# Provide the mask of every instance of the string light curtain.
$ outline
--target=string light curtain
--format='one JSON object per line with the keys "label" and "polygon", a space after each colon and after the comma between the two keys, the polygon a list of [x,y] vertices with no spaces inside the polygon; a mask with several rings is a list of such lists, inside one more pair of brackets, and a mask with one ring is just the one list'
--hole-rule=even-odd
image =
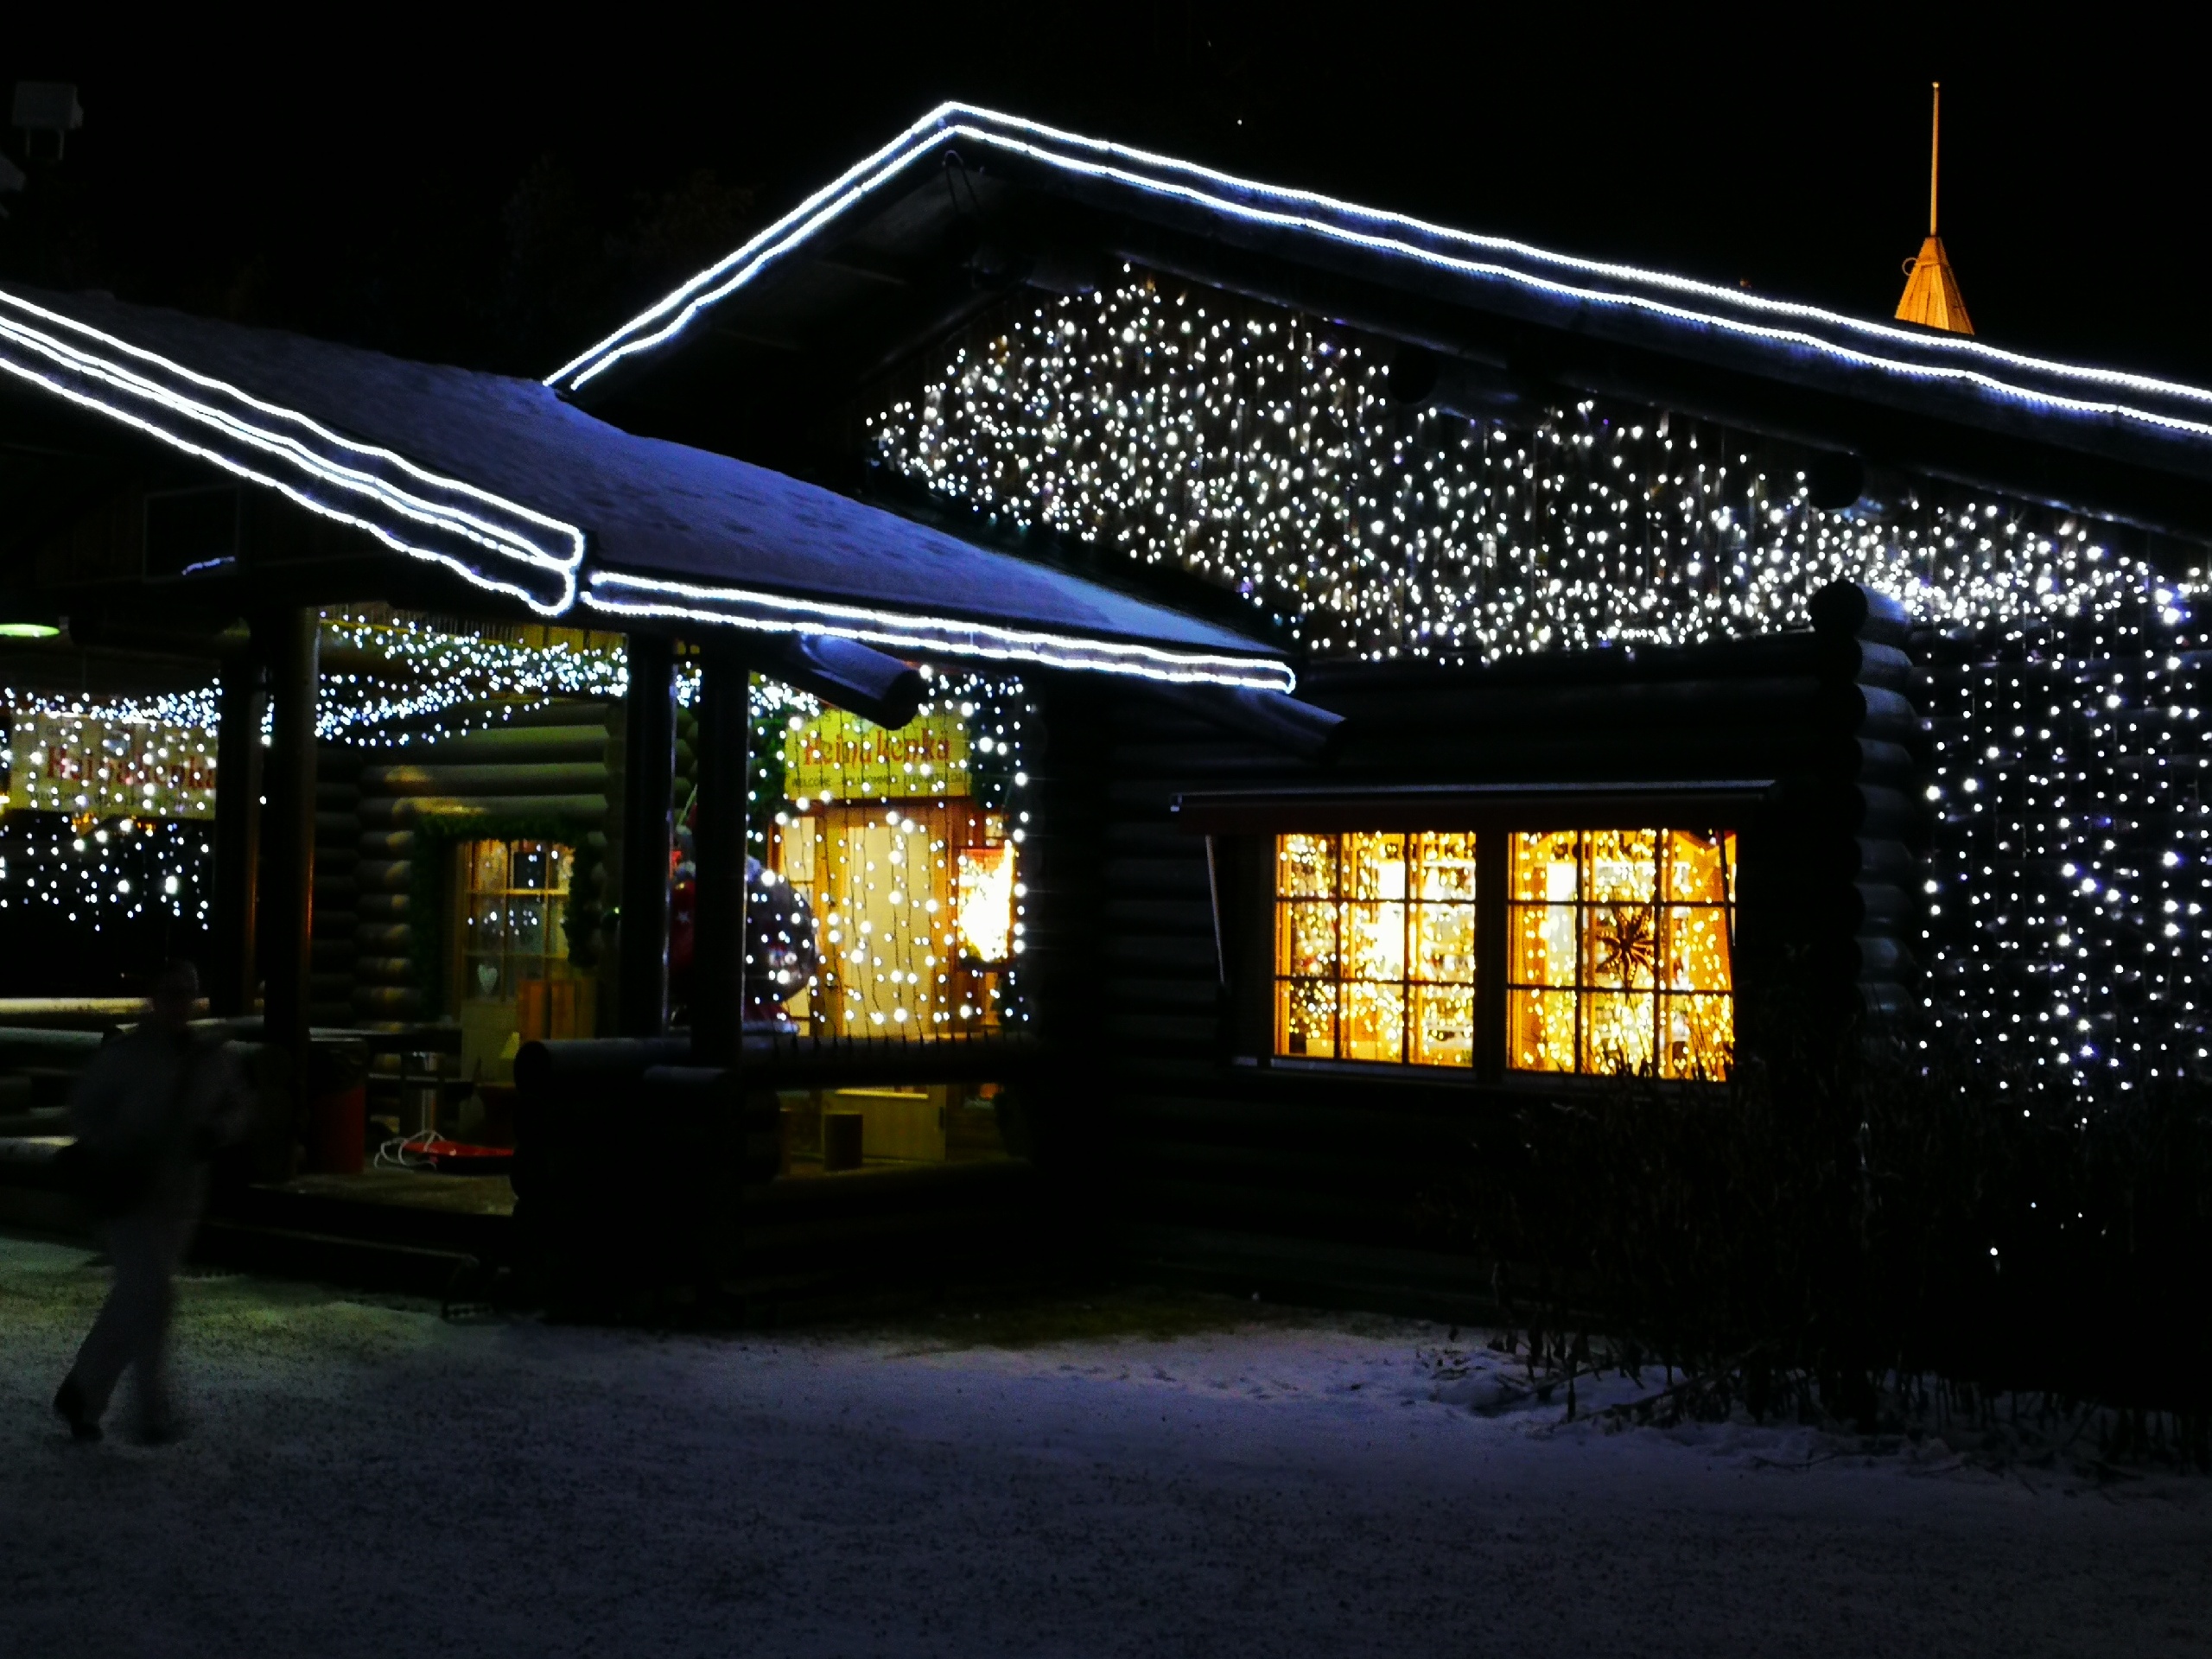
{"label": "string light curtain", "polygon": [[1584,401],[1535,411],[1515,424],[1472,421],[1392,400],[1389,362],[1348,330],[1225,296],[1173,289],[1133,274],[1114,289],[1032,307],[992,339],[958,348],[919,392],[871,418],[876,455],[897,472],[1008,527],[1044,529],[1232,588],[1317,657],[1470,661],[1609,642],[1688,643],[1803,625],[1809,594],[1835,578],[1860,581],[1904,599],[1916,616],[1955,629],[2027,618],[2121,617],[2144,607],[2176,621],[2182,594],[2106,543],[2094,522],[2024,505],[1917,490],[1903,500],[1831,512],[1812,506],[1803,474],[1771,473],[1738,435],[1676,414]]}
{"label": "string light curtain", "polygon": [[1802,474],[1726,429],[1666,411],[1586,399],[1476,422],[1393,401],[1387,360],[1351,332],[1279,308],[1131,272],[1100,293],[1026,306],[995,332],[950,352],[916,394],[880,410],[869,426],[880,464],[1001,526],[1041,530],[1230,588],[1319,658],[1471,662],[1607,643],[1693,643],[1802,626],[1810,594],[1838,578],[1889,592],[1936,632],[1927,705],[1935,724],[1936,841],[1927,870],[1926,984],[1939,1028],[1991,1058],[2075,1079],[2085,1098],[2184,1073],[2211,1077],[2212,812],[2206,804],[2205,664],[2191,608],[2206,585],[2202,549],[2153,567],[2108,524],[2031,503],[1922,480],[1837,511],[1814,506]]}
{"label": "string light curtain", "polygon": [[0,824],[0,915],[41,908],[95,932],[150,918],[163,918],[195,928],[209,923],[213,871],[211,825],[199,821],[146,822],[126,817],[74,821],[45,813],[10,814]]}

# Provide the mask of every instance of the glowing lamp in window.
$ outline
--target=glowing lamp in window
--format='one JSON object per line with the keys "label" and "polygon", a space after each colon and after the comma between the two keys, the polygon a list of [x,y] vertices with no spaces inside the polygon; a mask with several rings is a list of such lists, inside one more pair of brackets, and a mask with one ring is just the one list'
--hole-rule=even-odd
{"label": "glowing lamp in window", "polygon": [[1014,846],[1010,840],[990,845],[959,849],[957,876],[957,926],[961,952],[969,960],[983,963],[1004,963],[1012,954],[1014,887]]}

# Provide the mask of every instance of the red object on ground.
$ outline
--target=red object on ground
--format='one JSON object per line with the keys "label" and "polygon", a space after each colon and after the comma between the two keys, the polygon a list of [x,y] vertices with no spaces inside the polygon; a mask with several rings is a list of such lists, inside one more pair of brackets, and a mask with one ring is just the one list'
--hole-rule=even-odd
{"label": "red object on ground", "polygon": [[309,1103],[312,1168],[318,1173],[349,1174],[360,1173],[364,1167],[366,1091],[365,1084],[356,1084],[351,1087],[313,1096]]}
{"label": "red object on ground", "polygon": [[512,1148],[480,1146],[439,1139],[410,1141],[407,1149],[411,1154],[426,1158],[435,1172],[461,1174],[503,1174],[511,1167],[513,1155]]}

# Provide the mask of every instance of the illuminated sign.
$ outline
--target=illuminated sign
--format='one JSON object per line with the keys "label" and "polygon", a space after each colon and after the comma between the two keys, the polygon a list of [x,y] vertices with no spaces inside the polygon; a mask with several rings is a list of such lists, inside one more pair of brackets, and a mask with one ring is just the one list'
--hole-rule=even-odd
{"label": "illuminated sign", "polygon": [[816,718],[794,723],[785,733],[785,796],[798,801],[964,797],[970,794],[969,740],[962,717],[951,711],[926,714],[899,729],[891,731],[841,710],[830,709]]}

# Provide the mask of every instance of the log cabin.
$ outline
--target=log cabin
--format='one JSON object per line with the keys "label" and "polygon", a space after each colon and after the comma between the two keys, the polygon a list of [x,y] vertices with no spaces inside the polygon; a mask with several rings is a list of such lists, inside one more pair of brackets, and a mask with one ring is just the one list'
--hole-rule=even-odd
{"label": "log cabin", "polygon": [[[776,1294],[1070,1255],[1244,1287],[1435,1308],[1478,1306],[1485,1268],[1422,1220],[1485,1118],[1620,1077],[1707,1090],[1778,1041],[1949,1046],[2098,1101],[2207,1066],[2200,599],[2212,525],[2212,392],[1440,226],[973,109],[938,109],[540,384],[466,372],[84,296],[0,292],[5,593],[14,721],[3,893],[18,994],[89,996],[160,945],[204,956],[213,1014],[261,1046],[285,1109],[232,1198],[238,1232],[338,1228],[389,1166],[513,1147],[467,1238],[421,1224],[399,1245],[529,1262],[554,1296]],[[350,1055],[368,1070],[374,1128],[327,1108]]]}

